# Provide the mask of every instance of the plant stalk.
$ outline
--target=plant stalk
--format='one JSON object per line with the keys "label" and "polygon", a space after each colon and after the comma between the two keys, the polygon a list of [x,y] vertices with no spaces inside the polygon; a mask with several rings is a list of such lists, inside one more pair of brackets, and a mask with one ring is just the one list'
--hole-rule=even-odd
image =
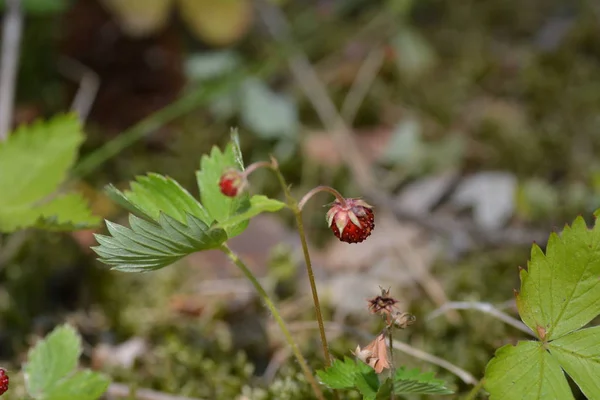
{"label": "plant stalk", "polygon": [[[390,362],[390,373],[392,380],[392,382],[395,382],[395,374],[396,372],[394,364],[394,356],[393,337],[392,333],[393,329],[393,323],[392,321],[392,325],[388,326],[387,329],[388,336],[389,340]],[[395,398],[394,389],[392,389],[392,391],[390,395],[390,400],[394,400]]]}
{"label": "plant stalk", "polygon": [[313,270],[302,219],[302,213],[296,201],[292,196],[283,176],[278,168],[274,168],[274,171],[280,183],[285,195],[287,204],[295,215],[298,230],[301,241],[306,267],[311,289],[315,311],[319,329],[326,368],[331,367],[331,357],[329,351],[321,309]]}
{"label": "plant stalk", "polygon": [[269,296],[258,280],[241,259],[224,243],[220,248],[228,257],[244,274],[251,282],[273,316],[280,328],[288,344],[291,348],[300,366],[304,373],[307,380],[311,385],[316,396],[320,400],[324,400],[324,397],[317,382],[308,365],[301,353],[298,346],[291,335],[278,310]]}
{"label": "plant stalk", "polygon": [[481,390],[482,389],[485,382],[484,378],[483,380],[482,378],[473,388],[469,393],[464,399],[465,400],[473,400],[477,398],[477,395]]}

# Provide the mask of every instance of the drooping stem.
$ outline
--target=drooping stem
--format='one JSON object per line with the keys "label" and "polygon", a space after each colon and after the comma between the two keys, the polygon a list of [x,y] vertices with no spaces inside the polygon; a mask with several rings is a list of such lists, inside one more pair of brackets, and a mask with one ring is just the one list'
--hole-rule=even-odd
{"label": "drooping stem", "polygon": [[273,168],[273,169],[277,167],[277,165],[272,162],[263,161],[259,161],[254,163],[250,165],[244,170],[243,175],[243,176],[247,178],[251,173],[260,168]]}
{"label": "drooping stem", "polygon": [[228,257],[244,274],[248,278],[271,313],[279,326],[286,340],[304,373],[307,380],[312,387],[316,397],[320,400],[324,400],[324,397],[317,382],[308,365],[301,353],[298,346],[291,335],[278,310],[269,296],[258,280],[245,264],[228,246],[224,244],[220,248]]}
{"label": "drooping stem", "polygon": [[336,199],[343,207],[346,206],[346,201],[344,197],[336,190],[328,186],[317,186],[305,194],[302,198],[298,204],[298,207],[301,212],[304,206],[310,198],[319,192],[328,192],[334,195]]}
{"label": "drooping stem", "polygon": [[[324,357],[325,364],[326,368],[331,366],[331,357],[329,351],[321,309],[313,270],[305,233],[303,225],[301,209],[296,201],[292,196],[283,176],[278,168],[274,168],[275,173],[285,194],[287,204],[295,216],[298,230],[301,241],[307,272],[311,288],[316,317],[319,329]],[[338,192],[330,188],[330,192],[334,192],[342,198]]]}

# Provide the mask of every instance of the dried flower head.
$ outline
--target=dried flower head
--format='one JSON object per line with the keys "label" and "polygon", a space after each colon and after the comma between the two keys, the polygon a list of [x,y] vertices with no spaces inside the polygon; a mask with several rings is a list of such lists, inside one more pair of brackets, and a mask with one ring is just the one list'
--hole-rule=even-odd
{"label": "dried flower head", "polygon": [[398,301],[389,295],[391,289],[385,289],[381,288],[381,295],[375,297],[367,300],[369,304],[369,311],[374,314],[379,314],[390,316],[394,312],[394,308]]}
{"label": "dried flower head", "polygon": [[353,353],[356,357],[374,369],[376,373],[380,373],[385,369],[390,367],[385,339],[385,334],[381,333],[370,343],[366,347],[362,349],[357,345],[356,349]]}
{"label": "dried flower head", "polygon": [[331,229],[336,237],[342,241],[349,243],[359,243],[365,240],[371,233],[374,228],[374,214],[371,206],[362,200],[358,199],[345,199],[345,205],[337,199],[332,205],[326,216],[328,225]]}

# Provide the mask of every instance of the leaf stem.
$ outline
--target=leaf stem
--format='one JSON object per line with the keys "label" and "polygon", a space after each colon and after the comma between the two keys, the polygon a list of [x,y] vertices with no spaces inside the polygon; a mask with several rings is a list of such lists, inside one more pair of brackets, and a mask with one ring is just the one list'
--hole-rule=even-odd
{"label": "leaf stem", "polygon": [[244,274],[250,281],[264,302],[279,326],[287,342],[290,347],[313,390],[316,396],[320,400],[324,400],[324,397],[315,378],[300,351],[298,346],[284,322],[278,310],[269,296],[258,280],[241,259],[224,243],[220,248],[228,257]]}
{"label": "leaf stem", "polygon": [[464,399],[465,400],[474,400],[481,389],[482,389],[485,382],[484,378],[483,380],[482,378],[473,388],[469,393]]}
{"label": "leaf stem", "polygon": [[[325,367],[327,368],[331,366],[331,357],[329,351],[321,309],[313,270],[302,219],[302,213],[301,209],[296,201],[292,196],[289,188],[283,176],[278,168],[273,168],[276,175],[284,192],[288,206],[291,209],[295,216],[298,230],[301,241],[305,263],[310,284],[317,321],[318,323],[325,363]],[[313,192],[316,188],[309,192],[309,193]]]}

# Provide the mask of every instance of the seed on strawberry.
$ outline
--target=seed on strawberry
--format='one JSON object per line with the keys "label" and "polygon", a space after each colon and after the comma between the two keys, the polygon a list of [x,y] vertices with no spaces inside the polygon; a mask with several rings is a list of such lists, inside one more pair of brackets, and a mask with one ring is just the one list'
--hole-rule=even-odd
{"label": "seed on strawberry", "polygon": [[360,243],[370,236],[374,226],[374,214],[370,205],[363,201],[358,199],[345,199],[345,205],[338,200],[335,201],[330,209],[327,213],[327,219],[328,225],[331,229],[336,237],[342,241],[349,243]]}
{"label": "seed on strawberry", "polygon": [[0,395],[4,394],[8,389],[9,385],[9,377],[4,369],[0,368]]}
{"label": "seed on strawberry", "polygon": [[219,185],[221,193],[229,197],[235,197],[241,193],[244,189],[246,185],[246,179],[244,175],[240,172],[234,169],[230,169],[225,172],[221,177],[219,181]]}

